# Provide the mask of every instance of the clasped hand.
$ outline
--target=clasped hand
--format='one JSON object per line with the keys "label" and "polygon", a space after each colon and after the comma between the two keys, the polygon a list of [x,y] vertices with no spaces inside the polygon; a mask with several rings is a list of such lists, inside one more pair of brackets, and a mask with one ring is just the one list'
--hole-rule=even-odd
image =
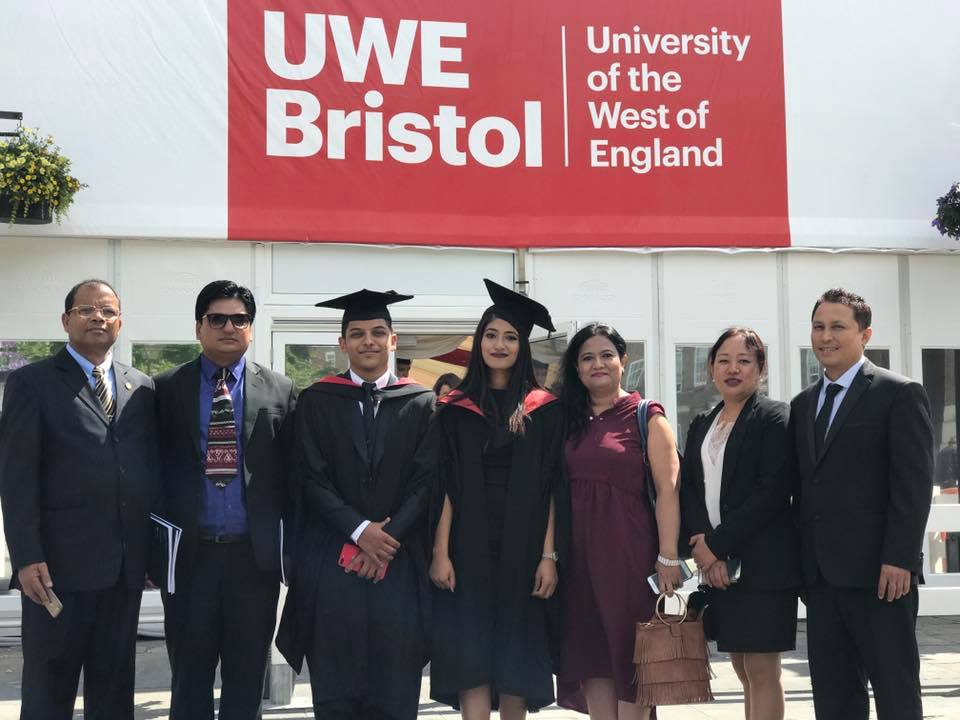
{"label": "clasped hand", "polygon": [[720,561],[710,549],[706,542],[704,534],[700,533],[691,537],[690,543],[694,560],[706,585],[713,588],[726,589],[731,583],[727,571],[726,563]]}
{"label": "clasped hand", "polygon": [[392,520],[389,516],[382,522],[370,522],[358,538],[357,543],[361,550],[345,569],[348,572],[355,571],[360,578],[377,581],[378,575],[382,575],[387,565],[395,556],[400,547],[400,543],[382,528]]}

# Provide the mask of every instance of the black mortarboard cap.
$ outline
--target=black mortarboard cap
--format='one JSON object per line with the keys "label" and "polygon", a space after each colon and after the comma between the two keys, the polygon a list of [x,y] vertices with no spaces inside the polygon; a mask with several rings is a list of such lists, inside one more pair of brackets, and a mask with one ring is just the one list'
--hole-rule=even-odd
{"label": "black mortarboard cap", "polygon": [[414,295],[403,295],[391,290],[385,292],[373,291],[365,289],[359,291],[321,302],[316,303],[316,307],[324,307],[344,310],[341,326],[344,330],[350,321],[361,320],[367,320],[383,318],[392,325],[392,319],[387,305],[412,299]]}
{"label": "black mortarboard cap", "polygon": [[488,279],[484,279],[487,290],[494,304],[489,310],[493,310],[497,316],[509,322],[524,336],[528,338],[534,325],[541,327],[551,332],[556,332],[549,312],[545,306],[538,302],[509,288],[500,285]]}

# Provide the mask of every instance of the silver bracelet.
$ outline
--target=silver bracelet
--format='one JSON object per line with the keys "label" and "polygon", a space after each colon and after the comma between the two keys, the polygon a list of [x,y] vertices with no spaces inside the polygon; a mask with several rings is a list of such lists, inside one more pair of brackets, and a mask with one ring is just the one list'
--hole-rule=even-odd
{"label": "silver bracelet", "polygon": [[682,560],[678,559],[671,559],[667,558],[661,554],[658,553],[657,562],[666,567],[676,567],[681,566]]}

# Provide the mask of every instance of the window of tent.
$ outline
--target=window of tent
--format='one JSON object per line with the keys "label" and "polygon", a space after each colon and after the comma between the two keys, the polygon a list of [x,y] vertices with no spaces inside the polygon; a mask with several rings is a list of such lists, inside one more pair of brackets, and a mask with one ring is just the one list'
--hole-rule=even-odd
{"label": "window of tent", "polygon": [[[800,358],[801,388],[805,388],[814,383],[818,382],[822,374],[822,368],[812,348],[806,347],[800,349]],[[867,347],[864,353],[866,358],[879,367],[890,370],[890,348]]]}
{"label": "window of tent", "polygon": [[153,376],[197,358],[201,350],[199,343],[132,343],[132,366],[146,374]]}
{"label": "window of tent", "polygon": [[[958,482],[960,478],[960,468],[958,464],[957,443],[960,436],[960,419],[956,410],[960,404],[960,349],[936,349],[924,348],[922,352],[922,377],[930,402],[934,438],[935,458],[932,503],[936,505],[959,505]],[[934,573],[960,572],[960,532],[932,532],[928,534],[929,550],[928,569]]]}

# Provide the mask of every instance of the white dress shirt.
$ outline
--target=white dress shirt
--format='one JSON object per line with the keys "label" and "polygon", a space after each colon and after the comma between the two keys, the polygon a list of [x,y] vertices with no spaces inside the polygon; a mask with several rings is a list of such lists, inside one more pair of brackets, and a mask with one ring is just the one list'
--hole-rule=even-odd
{"label": "white dress shirt", "polygon": [[818,397],[817,410],[815,417],[818,416],[825,402],[826,396],[826,389],[828,384],[836,384],[841,386],[835,397],[831,413],[827,427],[828,431],[841,404],[855,377],[865,361],[865,357],[861,355],[860,359],[836,380],[832,381],[824,374],[820,392]]}
{"label": "white dress shirt", "polygon": [[[364,531],[371,522],[368,520],[363,520],[351,534],[351,540],[356,544]],[[390,377],[389,369],[375,381],[378,390],[382,389],[389,383]],[[358,386],[367,381],[362,378],[351,369],[349,371],[350,379]],[[374,407],[374,414],[376,415],[379,406],[379,402],[375,400]],[[359,402],[361,413],[363,409],[363,404],[362,401]]]}
{"label": "white dress shirt", "polygon": [[[719,429],[720,413],[718,412],[705,436],[701,446],[701,458],[704,482],[704,497],[710,523],[714,529],[721,524],[721,513],[720,502],[723,466],[727,441],[732,430],[733,423],[728,423]],[[718,432],[722,434],[717,438]]]}

